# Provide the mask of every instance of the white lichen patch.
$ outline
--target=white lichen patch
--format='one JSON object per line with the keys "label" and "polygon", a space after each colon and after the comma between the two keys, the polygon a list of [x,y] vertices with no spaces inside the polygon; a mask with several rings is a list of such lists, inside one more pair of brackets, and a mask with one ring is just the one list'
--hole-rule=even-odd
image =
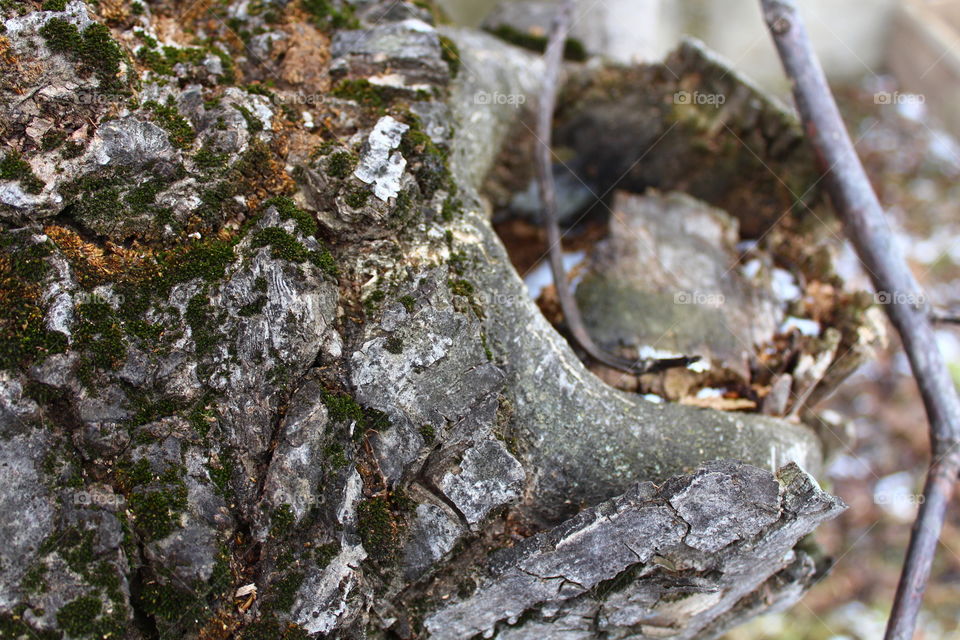
{"label": "white lichen patch", "polygon": [[399,193],[401,180],[407,162],[400,153],[392,151],[399,146],[403,134],[409,129],[409,125],[400,122],[389,116],[384,116],[377,123],[369,135],[365,151],[354,173],[355,177],[368,184],[373,184],[375,196],[385,202]]}

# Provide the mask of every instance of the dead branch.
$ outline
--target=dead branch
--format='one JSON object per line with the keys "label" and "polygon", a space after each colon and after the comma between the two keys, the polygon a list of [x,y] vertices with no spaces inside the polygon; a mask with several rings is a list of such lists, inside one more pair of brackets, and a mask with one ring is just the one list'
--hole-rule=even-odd
{"label": "dead branch", "polygon": [[765,20],[776,44],[787,75],[792,81],[797,107],[811,143],[824,170],[828,193],[876,289],[896,293],[885,309],[902,340],[928,416],[932,455],[924,490],[924,500],[915,523],[885,636],[887,640],[909,640],[912,636],[944,518],[960,467],[960,403],[951,377],[937,346],[928,309],[917,283],[907,266],[842,121],[840,114],[793,0],[760,0]]}
{"label": "dead branch", "polygon": [[628,359],[606,352],[595,343],[584,326],[577,304],[567,284],[562,258],[562,243],[559,225],[557,219],[555,185],[552,170],[551,152],[552,124],[565,40],[571,22],[574,3],[570,0],[564,0],[553,24],[545,53],[545,75],[539,105],[537,124],[538,143],[536,153],[537,176],[544,212],[544,219],[548,240],[548,252],[552,276],[567,326],[574,341],[592,358],[611,367],[637,375],[678,367],[683,367],[697,361],[699,357],[681,357],[665,359]]}

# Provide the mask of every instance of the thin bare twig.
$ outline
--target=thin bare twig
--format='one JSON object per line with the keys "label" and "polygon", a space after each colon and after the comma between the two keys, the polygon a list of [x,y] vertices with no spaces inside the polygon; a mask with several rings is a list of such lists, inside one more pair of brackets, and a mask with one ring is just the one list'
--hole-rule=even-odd
{"label": "thin bare twig", "polygon": [[592,358],[613,368],[638,375],[687,365],[697,361],[699,357],[682,357],[663,359],[630,359],[606,352],[594,342],[585,327],[575,299],[568,288],[562,258],[561,234],[557,218],[555,185],[552,170],[551,152],[552,124],[559,81],[564,45],[573,15],[573,0],[564,0],[554,21],[544,56],[545,72],[537,119],[537,141],[536,160],[538,184],[544,210],[544,219],[548,240],[548,254],[554,283],[567,326],[574,341]]}
{"label": "thin bare twig", "polygon": [[885,310],[900,335],[928,416],[932,455],[924,490],[924,499],[915,522],[886,633],[885,640],[911,640],[947,509],[960,469],[960,405],[953,381],[938,348],[925,299],[904,259],[842,121],[840,114],[793,0],[760,0],[766,22],[776,44],[787,75],[793,81],[793,91],[799,112],[811,144],[824,171],[827,191],[861,260],[869,272],[876,290],[891,292],[891,304],[885,305]]}
{"label": "thin bare twig", "polygon": [[930,317],[931,321],[935,324],[960,324],[960,313],[956,312],[950,312],[932,311]]}

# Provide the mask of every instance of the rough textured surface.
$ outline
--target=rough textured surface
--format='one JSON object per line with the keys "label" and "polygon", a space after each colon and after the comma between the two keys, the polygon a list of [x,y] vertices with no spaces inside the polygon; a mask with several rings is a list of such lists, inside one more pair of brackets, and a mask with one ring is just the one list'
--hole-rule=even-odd
{"label": "rough textured surface", "polygon": [[677,353],[695,353],[703,357],[703,365],[732,369],[748,380],[747,368],[754,346],[770,343],[785,313],[772,288],[769,271],[759,273],[753,282],[741,272],[736,244],[741,240],[736,219],[680,193],[661,194],[653,193],[639,198],[619,191],[614,198],[609,239],[592,253],[590,271],[577,287],[577,297],[592,335],[609,349],[625,345]]}
{"label": "rough textured surface", "polygon": [[815,482],[794,464],[783,468],[775,475],[756,468],[729,462],[712,463],[692,474],[671,479],[660,487],[643,482],[623,495],[586,510],[566,522],[491,557],[489,576],[481,577],[475,591],[427,616],[426,625],[435,639],[467,638],[481,632],[485,637],[538,638],[554,622],[567,633],[582,637],[687,638],[713,638],[725,630],[723,615],[752,600],[753,593],[781,572],[794,571],[794,579],[808,584],[818,576],[815,559],[793,547],[820,522],[834,516],[845,507],[838,500],[820,491]]}
{"label": "rough textured surface", "polygon": [[[765,569],[776,600],[788,601],[808,585],[809,566],[782,560],[799,537],[831,511],[818,489],[763,494],[768,510],[756,511],[709,474],[757,478],[774,488],[769,473],[736,465],[684,477],[710,459],[734,458],[771,471],[792,462],[815,474],[821,462],[820,443],[810,428],[783,420],[651,403],[611,388],[590,373],[528,297],[489,221],[487,202],[477,193],[522,110],[477,96],[532,95],[539,85],[540,61],[483,33],[434,30],[428,9],[398,2],[198,5],[184,12],[162,2],[97,8],[74,0],[55,12],[31,2],[1,4],[0,54],[26,72],[0,80],[2,161],[0,185],[0,438],[4,548],[0,549],[0,636],[18,638],[425,638],[428,616],[447,616],[435,594],[459,581],[467,603],[470,576],[484,577],[481,593],[499,603],[505,593],[495,580],[517,562],[540,576],[565,574],[598,585],[639,562],[621,548],[597,547],[595,567],[565,566],[587,548],[568,542],[571,555],[545,552],[600,511],[623,511],[623,527],[656,512],[646,527],[673,559],[705,572],[708,561],[754,561]],[[564,585],[553,614],[534,600],[521,600],[531,626],[503,629],[503,634],[550,633],[596,606],[577,586]],[[767,606],[756,599],[734,608],[752,589],[720,601],[660,608],[703,628],[733,624]],[[616,594],[649,593],[661,582],[630,573]],[[456,624],[487,629],[504,618],[477,610]],[[718,492],[743,509],[707,512],[701,502]],[[605,625],[632,629],[636,619],[618,604]],[[693,525],[681,549],[672,521]],[[718,528],[738,535],[715,554]],[[653,507],[637,491],[672,497]],[[804,513],[791,531],[787,508]]]}

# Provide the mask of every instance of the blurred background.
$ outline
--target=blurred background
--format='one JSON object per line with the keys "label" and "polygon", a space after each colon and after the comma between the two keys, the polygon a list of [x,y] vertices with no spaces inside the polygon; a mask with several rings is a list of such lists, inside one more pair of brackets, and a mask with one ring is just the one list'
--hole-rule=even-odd
{"label": "blurred background", "polygon": [[[938,308],[960,310],[960,56],[960,0],[799,0],[799,5],[859,151],[916,275]],[[928,456],[927,423],[905,357],[895,341],[879,359],[864,367],[819,409],[837,438],[823,483],[851,506],[842,517],[822,527],[817,538],[836,560],[834,571],[790,611],[768,615],[728,634],[727,640],[873,640],[882,638],[921,489]],[[573,35],[590,51],[624,63],[660,59],[685,33],[699,38],[763,88],[789,102],[789,92],[775,52],[760,15],[758,0],[579,0]],[[916,640],[960,640],[960,510],[954,502],[943,533]],[[533,9],[524,3],[487,0],[440,0],[453,22],[473,26],[544,24],[529,16]],[[960,382],[960,328],[945,325],[939,329],[940,347]],[[870,288],[849,247],[841,261],[843,274],[853,287]]]}

